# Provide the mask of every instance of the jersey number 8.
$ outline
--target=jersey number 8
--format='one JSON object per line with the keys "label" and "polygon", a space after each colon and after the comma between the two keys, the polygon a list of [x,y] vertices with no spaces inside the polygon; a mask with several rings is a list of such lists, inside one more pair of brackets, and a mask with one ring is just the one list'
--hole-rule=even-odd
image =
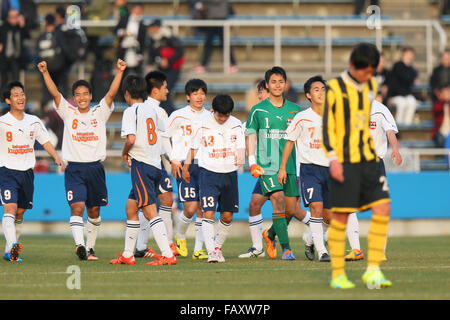
{"label": "jersey number 8", "polygon": [[154,145],[157,141],[156,127],[154,122],[152,118],[148,118],[146,122],[147,126],[148,136],[148,141],[150,145]]}

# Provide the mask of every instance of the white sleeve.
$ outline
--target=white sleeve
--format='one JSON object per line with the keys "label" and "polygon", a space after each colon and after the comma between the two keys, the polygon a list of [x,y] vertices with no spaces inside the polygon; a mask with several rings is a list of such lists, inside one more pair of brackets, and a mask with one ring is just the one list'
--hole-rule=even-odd
{"label": "white sleeve", "polygon": [[74,110],[76,110],[76,108],[71,105],[61,94],[60,96],[61,98],[58,107],[53,99],[52,105],[53,103],[53,107],[61,118],[61,119],[65,120],[64,119],[67,115],[69,109],[71,108]]}
{"label": "white sleeve", "polygon": [[386,132],[389,130],[393,130],[396,133],[398,133],[398,129],[394,118],[390,111],[389,110],[386,106],[382,105],[383,107],[381,110],[383,115],[382,120],[382,127],[385,133]]}
{"label": "white sleeve", "polygon": [[175,116],[173,112],[168,119],[166,123],[166,129],[162,135],[165,137],[170,138],[175,134],[177,127],[177,123],[176,118],[177,120],[176,114]]}
{"label": "white sleeve", "polygon": [[202,140],[203,129],[202,128],[201,122],[197,124],[199,125],[195,125],[193,129],[194,129],[193,132],[194,133],[191,139],[191,148],[196,150],[200,148]]}
{"label": "white sleeve", "polygon": [[[157,123],[156,125],[158,130],[162,133],[163,133],[166,131],[167,125],[167,119],[162,112],[157,112],[159,111],[155,112],[158,119],[157,118]],[[163,110],[166,116],[167,116],[167,113]]]}
{"label": "white sleeve", "polygon": [[286,131],[287,136],[286,139],[291,141],[295,141],[300,137],[302,126],[302,120],[301,112],[294,117],[294,118],[289,125]]}
{"label": "white sleeve", "polygon": [[245,130],[242,125],[239,128],[237,136],[237,148],[240,149],[245,149]]}
{"label": "white sleeve", "polygon": [[50,136],[46,128],[43,123],[40,119],[36,117],[36,122],[35,126],[36,134],[36,140],[42,145],[49,141],[50,140]]}
{"label": "white sleeve", "polygon": [[136,112],[136,108],[134,107],[128,107],[123,113],[122,121],[121,136],[122,138],[126,138],[129,134],[133,134],[136,135],[137,127]]}
{"label": "white sleeve", "polygon": [[105,121],[107,121],[114,110],[115,106],[113,101],[110,107],[107,103],[104,97],[100,102],[98,106],[95,107],[97,108],[95,112],[98,112],[100,117]]}

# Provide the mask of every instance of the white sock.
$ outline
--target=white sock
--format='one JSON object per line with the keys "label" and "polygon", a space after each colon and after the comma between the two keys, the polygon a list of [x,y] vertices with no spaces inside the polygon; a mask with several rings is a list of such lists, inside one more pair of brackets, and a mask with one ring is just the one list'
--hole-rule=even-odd
{"label": "white sock", "polygon": [[327,242],[328,240],[328,232],[329,224],[328,224],[324,222],[323,221],[322,227],[323,225],[323,236],[324,242]]}
{"label": "white sock", "polygon": [[355,249],[360,250],[359,233],[359,223],[358,221],[356,212],[348,215],[348,218],[346,232],[351,249]]}
{"label": "white sock", "polygon": [[93,219],[88,217],[87,224],[87,230],[86,249],[88,250],[95,247],[95,245],[98,233],[98,230],[100,226],[101,222],[101,218],[100,216],[97,218]]}
{"label": "white sock", "polygon": [[2,221],[2,225],[3,231],[6,241],[5,252],[10,252],[13,244],[17,242],[16,236],[15,223],[15,217],[13,214],[5,213],[3,216]]}
{"label": "white sock", "polygon": [[208,253],[214,251],[215,247],[214,242],[214,220],[207,219],[203,218],[202,224],[202,228],[204,239],[205,246],[208,252]]}
{"label": "white sock", "polygon": [[18,242],[21,234],[23,222],[23,220],[21,220],[15,219],[16,238],[16,239]]}
{"label": "white sock", "polygon": [[162,255],[166,257],[171,258],[173,255],[172,251],[169,245],[169,242],[167,237],[167,233],[164,222],[163,222],[162,218],[158,216],[152,219],[149,224],[152,231],[157,244],[160,250]]}
{"label": "white sock", "polygon": [[85,246],[84,237],[84,225],[83,218],[79,216],[71,216],[70,219],[70,227],[75,243],[76,246],[81,245]]}
{"label": "white sock", "polygon": [[232,224],[232,223],[227,224],[225,223],[221,220],[219,220],[217,233],[215,239],[215,247],[222,248],[223,245],[230,231]]}
{"label": "white sock", "polygon": [[188,218],[183,214],[185,213],[181,213],[179,216],[178,222],[177,237],[178,239],[182,240],[186,240],[186,233],[188,228],[192,221],[192,218]]}
{"label": "white sock", "polygon": [[196,252],[203,249],[203,241],[204,243],[202,228],[202,222],[203,218],[201,218],[197,217],[195,223],[195,239],[194,252]]}
{"label": "white sock", "polygon": [[301,222],[302,222],[307,225],[309,225],[310,219],[311,219],[311,215],[310,211],[306,211],[306,215],[305,216]]}
{"label": "white sock", "polygon": [[124,250],[122,254],[125,258],[127,258],[131,257],[134,253],[134,251],[139,231],[140,226],[139,221],[129,220],[127,220],[127,223],[125,237],[125,245]]}
{"label": "white sock", "polygon": [[249,216],[249,223],[250,233],[253,245],[252,246],[258,250],[260,251],[263,249],[262,236],[263,223],[262,214],[259,214],[255,216]]}
{"label": "white sock", "polygon": [[144,215],[141,210],[138,215],[139,219],[140,226],[137,238],[136,250],[140,251],[148,249],[147,248],[150,230],[149,223],[149,221]]}
{"label": "white sock", "polygon": [[323,220],[322,218],[316,218],[312,217],[310,220],[310,228],[314,245],[318,253],[319,257],[324,253],[328,253],[326,249],[324,244],[323,233],[323,228],[322,224]]}
{"label": "white sock", "polygon": [[163,220],[166,228],[168,241],[171,243],[173,242],[173,226],[172,215],[172,211],[171,207],[163,206],[161,205],[159,209],[159,214],[160,216]]}

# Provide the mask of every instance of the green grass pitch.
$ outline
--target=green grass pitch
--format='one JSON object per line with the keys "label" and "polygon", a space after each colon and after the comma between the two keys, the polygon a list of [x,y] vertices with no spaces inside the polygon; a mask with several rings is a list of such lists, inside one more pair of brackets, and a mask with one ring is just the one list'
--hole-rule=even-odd
{"label": "green grass pitch", "polygon": [[[231,238],[226,241],[223,250],[226,263],[209,264],[205,261],[192,260],[190,256],[178,259],[178,264],[173,266],[147,266],[148,259],[137,259],[137,264],[133,266],[123,265],[110,265],[109,260],[116,257],[118,251],[123,249],[124,238],[98,238],[96,252],[101,260],[97,262],[80,261],[75,255],[73,240],[68,237],[36,237],[24,236],[21,240],[23,246],[22,263],[0,262],[0,299],[70,299],[97,300],[101,299],[200,300],[249,300],[362,299],[386,299],[390,300],[403,299],[450,299],[450,237],[398,237],[389,239],[387,253],[388,261],[382,264],[382,269],[388,279],[394,283],[392,288],[377,290],[369,290],[363,284],[361,278],[366,266],[366,260],[346,263],[347,276],[357,285],[355,289],[344,291],[337,291],[329,288],[330,264],[305,260],[303,242],[298,238],[291,239],[292,248],[297,260],[284,262],[279,258],[273,261],[268,258],[248,259],[240,259],[236,257],[248,249],[250,242],[250,238]],[[65,273],[70,265],[79,265],[81,272],[81,289],[68,289],[66,283],[71,274]],[[361,241],[363,250],[367,254],[367,242],[364,237]],[[188,248],[192,251],[193,239],[188,239]],[[150,244],[155,248],[155,243],[151,239]]]}

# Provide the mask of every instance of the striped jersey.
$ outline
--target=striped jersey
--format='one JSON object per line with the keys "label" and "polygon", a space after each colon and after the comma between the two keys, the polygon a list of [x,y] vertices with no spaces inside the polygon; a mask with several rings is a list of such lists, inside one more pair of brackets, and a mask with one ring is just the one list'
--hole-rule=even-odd
{"label": "striped jersey", "polygon": [[376,80],[372,77],[367,83],[359,83],[352,79],[347,71],[340,76],[329,81],[326,92],[323,108],[323,147],[328,158],[336,158],[342,163],[357,163],[378,160],[369,125],[371,105],[377,91],[377,85]]}

